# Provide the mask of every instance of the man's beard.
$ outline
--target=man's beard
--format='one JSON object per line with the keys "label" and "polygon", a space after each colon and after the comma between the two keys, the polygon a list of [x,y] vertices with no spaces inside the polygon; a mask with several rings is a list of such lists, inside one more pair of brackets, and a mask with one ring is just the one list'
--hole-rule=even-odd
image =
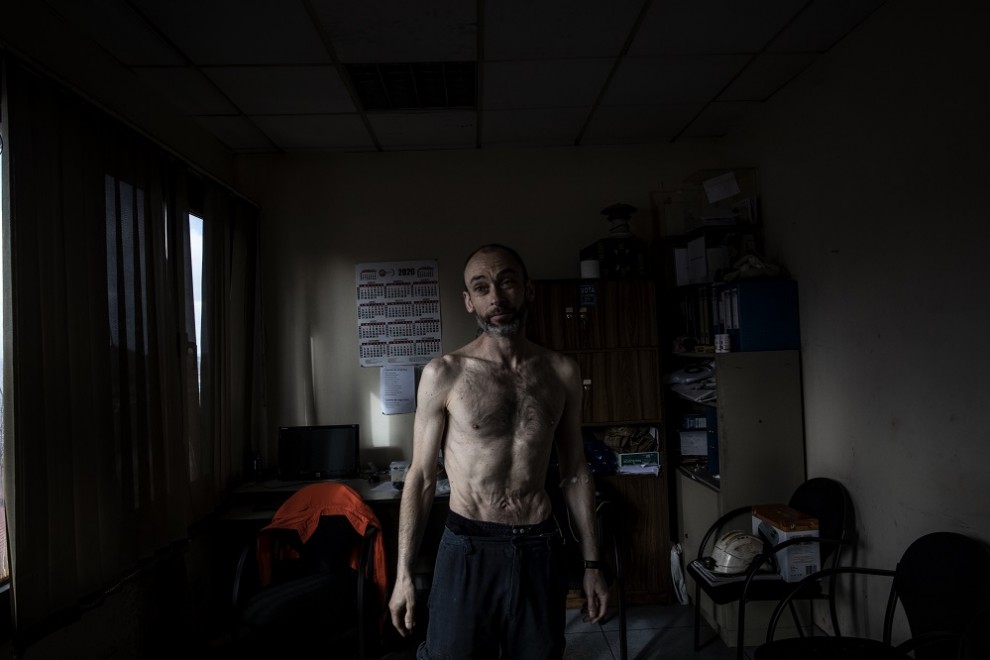
{"label": "man's beard", "polygon": [[[510,337],[524,333],[528,312],[527,304],[524,302],[513,314],[513,318],[510,322],[501,324],[493,324],[486,318],[479,315],[475,315],[480,329],[485,333],[497,337]],[[499,312],[503,314],[510,310],[500,310]]]}

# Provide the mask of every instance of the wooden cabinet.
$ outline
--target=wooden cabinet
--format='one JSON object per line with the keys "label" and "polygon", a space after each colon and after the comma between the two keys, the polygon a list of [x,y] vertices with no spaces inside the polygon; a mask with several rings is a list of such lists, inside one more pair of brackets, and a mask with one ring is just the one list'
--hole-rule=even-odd
{"label": "wooden cabinet", "polygon": [[661,374],[658,345],[656,290],[652,280],[539,280],[534,282],[537,294],[528,318],[528,335],[533,341],[570,355],[579,362],[584,383],[583,421],[587,424],[611,425],[661,423]]}
{"label": "wooden cabinet", "polygon": [[539,280],[534,282],[536,296],[528,317],[528,335],[533,341],[572,356],[580,366],[584,387],[582,418],[585,429],[602,436],[611,426],[646,426],[658,429],[662,468],[659,475],[621,475],[596,477],[598,491],[613,503],[619,538],[625,553],[627,601],[631,604],[668,603],[672,598],[669,564],[669,535],[668,482],[663,424],[662,387],[658,330],[656,287],[652,280]]}

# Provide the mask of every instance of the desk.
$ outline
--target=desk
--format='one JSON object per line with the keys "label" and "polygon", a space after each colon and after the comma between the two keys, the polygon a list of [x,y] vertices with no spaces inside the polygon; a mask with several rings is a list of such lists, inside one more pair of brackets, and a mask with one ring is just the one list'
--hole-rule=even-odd
{"label": "desk", "polygon": [[[267,480],[259,482],[251,482],[241,485],[233,491],[231,507],[222,517],[227,520],[270,520],[277,507],[299,489],[317,482],[313,481],[295,481]],[[334,481],[350,486],[376,511],[382,505],[397,506],[401,498],[401,491],[387,482],[376,484],[371,483],[366,479],[339,479]]]}
{"label": "desk", "polygon": [[[293,481],[267,480],[243,484],[233,491],[230,506],[220,517],[220,521],[237,537],[236,546],[238,550],[262,527],[270,522],[278,506],[299,489],[317,482],[311,481]],[[339,479],[335,481],[351,486],[373,510],[381,523],[389,575],[389,591],[393,585],[397,558],[398,533],[401,490],[392,487],[388,489],[389,482],[374,484],[365,479]],[[417,588],[424,591],[429,590],[437,550],[449,510],[449,494],[438,494],[435,498],[424,534],[414,574]]]}

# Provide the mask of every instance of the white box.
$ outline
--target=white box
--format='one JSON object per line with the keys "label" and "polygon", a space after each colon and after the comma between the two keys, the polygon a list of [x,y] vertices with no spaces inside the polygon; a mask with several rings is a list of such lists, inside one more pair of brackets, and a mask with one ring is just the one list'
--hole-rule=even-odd
{"label": "white box", "polygon": [[402,486],[404,482],[409,463],[408,461],[392,461],[390,464],[390,481],[398,487]]}
{"label": "white box", "polygon": [[[783,504],[755,505],[752,512],[752,534],[765,537],[773,546],[797,537],[819,537],[818,520]],[[778,552],[775,556],[780,574],[785,582],[795,582],[821,569],[819,543],[794,544]]]}

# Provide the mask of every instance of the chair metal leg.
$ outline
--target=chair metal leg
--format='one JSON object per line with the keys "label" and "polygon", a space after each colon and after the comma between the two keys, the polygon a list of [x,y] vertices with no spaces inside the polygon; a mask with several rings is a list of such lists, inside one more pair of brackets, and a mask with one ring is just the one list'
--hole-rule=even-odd
{"label": "chair metal leg", "polygon": [[628,655],[627,642],[627,610],[625,592],[625,577],[620,548],[618,542],[613,538],[613,549],[615,561],[619,612],[620,636],[620,660],[627,660]]}
{"label": "chair metal leg", "polygon": [[788,603],[790,612],[796,628],[798,632],[799,637],[803,637],[807,636],[804,628],[801,623],[796,607],[793,601]]}
{"label": "chair metal leg", "polygon": [[357,606],[358,610],[357,614],[358,638],[358,660],[365,660],[366,656],[366,642],[365,605],[364,601],[365,597],[365,581],[364,570],[360,570],[358,577]]}
{"label": "chair metal leg", "polygon": [[740,599],[737,603],[738,610],[737,631],[737,660],[745,660],[745,606],[746,600]]}
{"label": "chair metal leg", "polygon": [[695,588],[693,632],[694,632],[694,651],[700,651],[703,647],[700,637],[701,635],[701,626],[700,622],[701,618],[701,592],[700,585],[696,583]]}

